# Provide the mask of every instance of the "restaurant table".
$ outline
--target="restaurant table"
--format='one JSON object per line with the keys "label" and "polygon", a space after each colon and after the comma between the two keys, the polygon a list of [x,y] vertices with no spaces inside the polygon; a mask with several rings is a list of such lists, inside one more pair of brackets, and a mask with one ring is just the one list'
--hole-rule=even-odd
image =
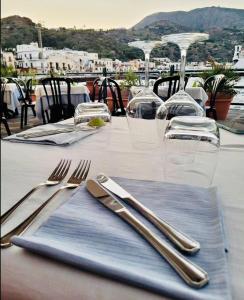
{"label": "restaurant table", "polygon": [[19,100],[20,94],[17,87],[15,83],[6,83],[5,89],[4,92],[4,102],[7,103],[7,107],[14,112],[20,107],[20,105],[18,98]]}
{"label": "restaurant table", "polygon": [[[126,118],[113,117],[112,128],[104,128],[105,130],[69,146],[65,147],[17,143],[2,141],[2,213],[12,206],[16,201],[38,183],[43,181],[61,158],[69,158],[73,160],[71,168],[67,177],[71,174],[75,166],[80,159],[91,159],[92,161],[89,177],[93,177],[100,172],[113,176],[146,180],[163,181],[160,150],[136,150],[131,146]],[[30,300],[56,299],[115,300],[162,300],[167,298],[150,292],[99,276],[29,252],[13,245],[12,247],[1,250],[2,260],[2,287],[1,292],[4,299],[20,299]],[[244,289],[243,281],[244,275],[244,180],[244,138],[221,129],[221,148],[214,182],[217,186],[221,197],[229,251],[227,255],[233,298],[237,300],[243,299]],[[22,220],[54,192],[57,187],[43,187],[32,196],[3,228],[2,235]],[[28,233],[35,231],[52,212],[71,196],[72,191],[66,190],[49,205],[29,228]],[[109,141],[104,142],[106,130],[110,131]],[[145,125],[145,134],[147,134]]]}
{"label": "restaurant table", "polygon": [[[202,106],[206,106],[205,105],[208,99],[208,96],[204,89],[201,87],[186,87],[185,91],[194,99],[200,101]],[[165,98],[163,97],[167,97],[168,89],[168,87],[166,86],[159,86],[158,93],[159,96]],[[136,94],[140,92],[142,89],[142,87],[138,86],[132,86],[130,90],[131,93],[130,98],[131,99],[136,96]],[[149,87],[152,89],[153,89],[153,87]]]}
{"label": "restaurant table", "polygon": [[[71,103],[76,107],[79,103],[88,102],[90,101],[89,91],[87,87],[83,84],[71,84]],[[42,85],[36,85],[34,92],[36,98],[35,111],[36,109],[37,118],[42,121],[41,104],[41,99],[42,97],[44,111],[48,108],[48,105],[44,88]],[[65,84],[60,86],[61,92],[62,95],[66,95],[67,91],[67,85]],[[51,86],[49,89],[47,85],[47,91],[48,95],[51,95]],[[67,100],[68,99],[64,97],[63,100],[66,104]]]}

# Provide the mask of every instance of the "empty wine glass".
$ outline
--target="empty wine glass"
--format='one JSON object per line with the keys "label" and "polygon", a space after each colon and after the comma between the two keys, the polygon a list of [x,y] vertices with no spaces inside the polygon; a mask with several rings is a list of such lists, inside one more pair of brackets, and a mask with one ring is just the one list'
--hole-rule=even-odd
{"label": "empty wine glass", "polygon": [[179,91],[170,97],[165,103],[168,110],[168,114],[167,118],[170,119],[175,116],[185,116],[189,115],[194,116],[204,116],[205,114],[204,110],[189,94],[184,91],[185,81],[185,71],[186,57],[187,51],[190,45],[195,42],[199,42],[208,39],[209,35],[205,33],[181,33],[177,34],[173,34],[162,36],[163,43],[173,43],[178,45],[180,49],[181,53],[180,76],[180,82]]}
{"label": "empty wine glass", "polygon": [[76,107],[74,117],[74,122],[75,128],[77,131],[82,130],[101,127],[107,124],[111,121],[111,115],[107,105],[103,103],[81,103]]}
{"label": "empty wine glass", "polygon": [[182,116],[180,117],[175,117],[170,120],[166,129],[163,140],[163,147],[164,149],[163,156],[164,179],[169,182],[194,185],[196,186],[207,187],[211,185],[214,175],[216,167],[220,144],[219,130],[215,121],[209,118],[196,116],[192,117],[188,116]]}
{"label": "empty wine glass", "polygon": [[[149,66],[150,54],[153,48],[163,43],[160,41],[136,41],[129,43],[129,46],[140,48],[144,52],[145,58],[145,87],[134,97],[130,100],[127,106],[126,110],[126,114],[129,127],[131,135],[133,145],[137,148],[153,148],[158,145],[158,141],[157,128],[155,120],[157,110],[160,105],[161,107],[161,111],[160,118],[165,120],[167,115],[166,108],[164,109],[164,104],[162,100],[149,88]],[[147,120],[146,123],[141,120]]]}

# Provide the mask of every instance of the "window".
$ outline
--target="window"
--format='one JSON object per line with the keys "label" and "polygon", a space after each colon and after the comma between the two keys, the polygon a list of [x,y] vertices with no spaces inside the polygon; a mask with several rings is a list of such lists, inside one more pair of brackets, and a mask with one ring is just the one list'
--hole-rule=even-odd
{"label": "window", "polygon": [[56,61],[56,70],[59,70],[59,65]]}

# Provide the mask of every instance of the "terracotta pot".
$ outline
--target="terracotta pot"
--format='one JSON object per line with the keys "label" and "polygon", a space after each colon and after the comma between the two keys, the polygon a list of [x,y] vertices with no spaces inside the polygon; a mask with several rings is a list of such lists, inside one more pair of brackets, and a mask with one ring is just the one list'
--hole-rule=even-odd
{"label": "terracotta pot", "polygon": [[36,95],[35,94],[31,94],[30,96],[32,100],[32,102],[35,102],[36,100]]}
{"label": "terracotta pot", "polygon": [[[218,120],[225,120],[228,114],[229,109],[231,101],[233,100],[233,96],[232,95],[224,94],[220,94],[222,93],[218,94],[216,100],[215,105],[217,113],[217,116]],[[209,99],[206,103],[206,106],[209,106]]]}
{"label": "terracotta pot", "polygon": [[[109,108],[110,112],[112,112],[113,108],[113,102],[112,98],[107,98],[107,104]],[[128,99],[122,99],[124,107],[125,108],[126,108],[128,101]]]}

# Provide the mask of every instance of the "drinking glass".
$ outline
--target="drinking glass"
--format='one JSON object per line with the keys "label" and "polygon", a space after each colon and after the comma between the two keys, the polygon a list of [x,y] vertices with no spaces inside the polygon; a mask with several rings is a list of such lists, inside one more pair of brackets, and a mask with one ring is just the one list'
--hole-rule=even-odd
{"label": "drinking glass", "polygon": [[91,124],[90,129],[91,127],[96,128],[101,127],[107,124],[111,121],[111,115],[107,105],[103,103],[81,103],[76,107],[74,117],[74,124],[77,131],[82,130],[89,129],[89,125]]}
{"label": "drinking glass", "polygon": [[209,118],[194,116],[183,116],[179,117],[175,117],[170,120],[164,134],[163,143],[163,156],[164,179],[169,182],[199,186],[204,187],[209,187],[212,182],[216,167],[220,145],[219,129],[215,121]]}
{"label": "drinking glass", "polygon": [[[126,114],[131,136],[132,144],[137,148],[143,149],[148,148],[155,148],[158,144],[159,138],[158,140],[156,121],[155,123],[156,114],[158,107],[161,106],[161,110],[160,119],[166,119],[167,113],[166,109],[163,102],[149,87],[149,66],[150,54],[153,48],[163,43],[160,41],[137,41],[129,43],[129,46],[140,48],[144,52],[145,58],[145,87],[134,97],[130,100],[127,106],[126,110]],[[141,120],[147,120],[146,123]]]}
{"label": "drinking glass", "polygon": [[209,35],[205,33],[181,33],[177,34],[173,34],[162,36],[162,43],[173,43],[178,45],[180,49],[181,54],[180,75],[180,82],[179,91],[170,97],[165,103],[168,110],[168,114],[167,118],[170,120],[172,117],[179,116],[204,116],[205,114],[204,110],[189,94],[184,91],[185,81],[185,71],[186,57],[187,51],[189,47],[192,43],[203,41],[208,39]]}

